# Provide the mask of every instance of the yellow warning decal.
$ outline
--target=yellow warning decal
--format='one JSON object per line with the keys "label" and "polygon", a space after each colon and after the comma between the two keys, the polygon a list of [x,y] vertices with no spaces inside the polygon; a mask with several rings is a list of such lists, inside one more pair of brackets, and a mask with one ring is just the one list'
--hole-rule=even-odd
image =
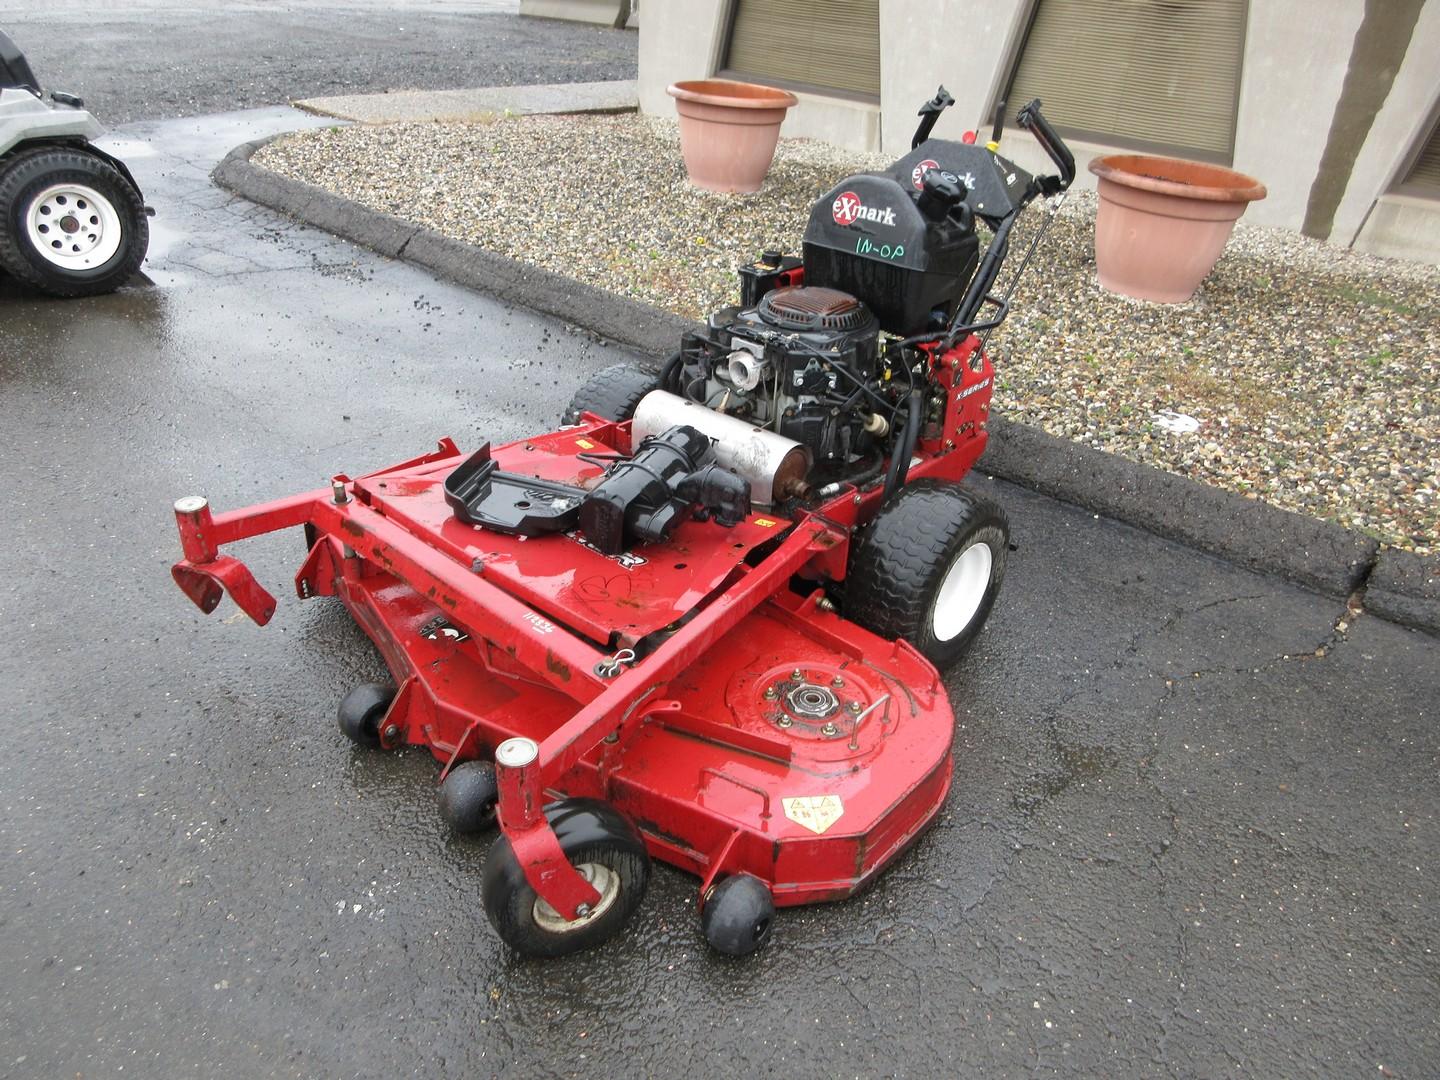
{"label": "yellow warning decal", "polygon": [[583,449],[588,450],[593,449],[596,444],[589,440],[584,438],[577,438],[575,441],[577,445]]}
{"label": "yellow warning decal", "polygon": [[765,528],[774,527],[778,522],[772,519],[767,518],[757,517],[753,522],[754,525]]}
{"label": "yellow warning decal", "polygon": [[844,814],[842,799],[836,795],[819,795],[821,796],[789,797],[782,799],[785,816],[794,822],[818,834],[823,834]]}

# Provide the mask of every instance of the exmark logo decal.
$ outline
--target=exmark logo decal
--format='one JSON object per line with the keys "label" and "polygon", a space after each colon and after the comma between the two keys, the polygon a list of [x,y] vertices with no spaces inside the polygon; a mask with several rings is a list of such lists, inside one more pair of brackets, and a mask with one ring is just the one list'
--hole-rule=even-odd
{"label": "exmark logo decal", "polygon": [[[923,190],[923,180],[925,173],[932,169],[941,170],[939,163],[932,159],[925,159],[915,166],[912,172],[912,182],[915,190]],[[968,191],[973,190],[975,186],[975,179],[971,171],[957,177],[962,181]],[[949,174],[953,177],[957,174]]]}
{"label": "exmark logo decal", "polygon": [[832,203],[832,214],[836,223],[842,226],[849,226],[860,220],[864,220],[887,226],[894,226],[895,220],[893,208],[866,207],[859,196],[852,192],[847,191],[840,194]]}
{"label": "exmark logo decal", "polygon": [[923,178],[926,172],[932,169],[939,169],[940,167],[938,162],[932,159],[925,159],[916,165],[912,172],[912,181],[913,185],[916,190],[923,190]]}
{"label": "exmark logo decal", "polygon": [[648,560],[641,556],[626,552],[616,555],[607,554],[603,552],[583,537],[579,532],[573,531],[564,534],[567,538],[592,551],[602,555],[629,571],[647,564]]}

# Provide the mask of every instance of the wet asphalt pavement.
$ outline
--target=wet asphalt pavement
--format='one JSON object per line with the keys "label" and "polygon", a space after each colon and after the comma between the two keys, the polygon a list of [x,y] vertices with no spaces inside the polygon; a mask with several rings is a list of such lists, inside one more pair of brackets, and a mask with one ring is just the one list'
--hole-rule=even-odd
{"label": "wet asphalt pavement", "polygon": [[583,24],[520,17],[516,0],[100,0],[9,0],[0,7],[0,26],[17,40],[45,88],[75,92],[107,124],[279,105],[307,97],[384,91],[634,79],[636,71],[637,32]]}
{"label": "wet asphalt pavement", "polygon": [[973,654],[948,680],[959,720],[954,788],[936,826],[863,897],[781,914],[773,944],[743,963],[710,955],[697,929],[694,880],[662,866],[630,930],[597,951],[554,962],[521,961],[502,948],[479,910],[478,879],[488,840],[453,840],[437,818],[429,754],[358,752],[334,728],[334,703],[353,683],[384,677],[379,658],[335,601],[287,602],[285,586],[304,554],[299,533],[268,537],[237,549],[283,602],[271,626],[255,628],[228,602],[205,618],[171,584],[174,497],[203,492],[220,509],[284,494],[415,455],[449,433],[465,448],[550,425],[578,382],[618,354],[557,322],[498,304],[231,198],[209,184],[208,169],[234,144],[311,119],[286,110],[131,126],[119,146],[159,210],[146,283],[102,299],[48,302],[0,282],[0,424],[7,463],[0,610],[10,748],[0,762],[0,1077],[808,1076],[1426,1076],[1440,1060],[1440,938],[1436,902],[1440,642],[1362,614],[1337,633],[1341,605],[1061,504],[981,479],[1009,508],[1018,544],[996,612]]}

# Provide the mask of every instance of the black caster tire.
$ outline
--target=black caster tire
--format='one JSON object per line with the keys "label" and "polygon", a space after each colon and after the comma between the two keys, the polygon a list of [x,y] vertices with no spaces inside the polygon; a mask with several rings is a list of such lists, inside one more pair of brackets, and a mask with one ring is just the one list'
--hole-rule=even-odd
{"label": "black caster tire", "polygon": [[438,802],[441,816],[456,833],[470,835],[486,831],[495,825],[499,792],[495,766],[489,761],[474,760],[461,763],[451,769],[440,786]]}
{"label": "black caster tire", "polygon": [[61,297],[82,297],[115,291],[139,269],[148,248],[149,224],[140,194],[114,166],[94,154],[78,148],[51,146],[19,154],[0,171],[0,267],[16,278],[44,292]]}
{"label": "black caster tire", "polygon": [[614,808],[598,800],[574,798],[547,805],[544,812],[571,864],[584,873],[602,896],[589,915],[568,922],[540,898],[527,881],[506,835],[498,836],[488,855],[482,876],[481,889],[485,912],[501,939],[520,954],[537,957],[557,957],[596,945],[617,933],[641,903],[648,881],[650,865],[644,842],[633,826]]}
{"label": "black caster tire", "polygon": [[651,391],[661,388],[662,375],[632,362],[622,362],[603,369],[591,376],[574,395],[569,406],[563,415],[563,424],[578,423],[581,412],[589,412],[614,422],[631,419],[641,400]]}
{"label": "black caster tire", "polygon": [[880,511],[854,547],[843,593],[845,616],[886,639],[905,638],[941,671],[953,665],[968,651],[989,615],[1003,579],[1009,545],[1009,525],[1003,510],[992,501],[951,483],[923,480],[907,486]]}
{"label": "black caster tire", "polygon": [[342,733],[358,745],[373,748],[381,746],[380,725],[395,696],[395,688],[385,685],[368,683],[356,686],[341,700],[337,712],[337,722]]}
{"label": "black caster tire", "polygon": [[703,908],[701,919],[702,930],[710,946],[723,954],[734,956],[748,955],[767,943],[772,933],[775,909],[770,889],[757,878],[748,874],[738,874],[722,880],[712,888]]}

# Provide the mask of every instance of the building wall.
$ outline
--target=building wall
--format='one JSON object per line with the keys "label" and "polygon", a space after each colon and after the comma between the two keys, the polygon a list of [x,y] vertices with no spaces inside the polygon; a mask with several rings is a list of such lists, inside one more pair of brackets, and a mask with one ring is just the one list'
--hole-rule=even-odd
{"label": "building wall", "polygon": [[650,0],[639,28],[638,54],[640,110],[648,114],[674,116],[673,100],[666,94],[666,87],[676,81],[709,77],[720,65],[727,4],[721,0]]}
{"label": "building wall", "polygon": [[[1357,32],[1370,4],[1372,17],[1386,17],[1388,0],[1250,0],[1233,164],[1268,185],[1269,197],[1249,208],[1246,221],[1298,230],[1302,227],[1346,77]],[[918,108],[942,82],[957,101],[936,127],[936,136],[956,138],[968,127],[988,131],[988,114],[1015,57],[1034,0],[880,0],[881,90],[879,105],[803,93],[781,132],[784,136],[818,138],[846,148],[899,155],[908,150]],[[1440,83],[1440,0],[1427,0],[1421,10],[1390,89],[1363,142],[1363,151],[1341,166],[1352,168],[1327,236],[1332,242],[1440,262],[1440,201],[1386,195],[1433,115]],[[640,104],[644,112],[673,116],[673,104],[664,91],[671,81],[712,76],[721,66],[730,0],[668,0],[648,4],[640,28]],[[1026,134],[1012,130],[1004,140],[1004,152],[1029,169],[1048,164]],[[1081,173],[1076,186],[1094,187],[1087,161],[1111,149],[1100,144],[1072,143]]]}
{"label": "building wall", "polygon": [[1440,201],[1388,193],[1410,163],[1413,149],[1428,136],[1440,110],[1440,2],[1428,0],[1418,19],[1411,42],[1388,97],[1373,124],[1336,213],[1332,239],[1350,243],[1363,250],[1432,262],[1440,261]]}
{"label": "building wall", "polygon": [[591,23],[615,27],[622,12],[626,15],[625,27],[630,28],[638,26],[638,0],[631,0],[628,11],[624,10],[620,0],[520,0],[519,13],[525,16]]}
{"label": "building wall", "polygon": [[1247,208],[1246,221],[1299,229],[1304,220],[1311,185],[1325,147],[1326,137],[1345,75],[1350,46],[1362,14],[1362,3],[1330,3],[1326,19],[1315,18],[1316,0],[1250,0],[1232,167],[1260,179],[1268,188],[1267,198]]}

